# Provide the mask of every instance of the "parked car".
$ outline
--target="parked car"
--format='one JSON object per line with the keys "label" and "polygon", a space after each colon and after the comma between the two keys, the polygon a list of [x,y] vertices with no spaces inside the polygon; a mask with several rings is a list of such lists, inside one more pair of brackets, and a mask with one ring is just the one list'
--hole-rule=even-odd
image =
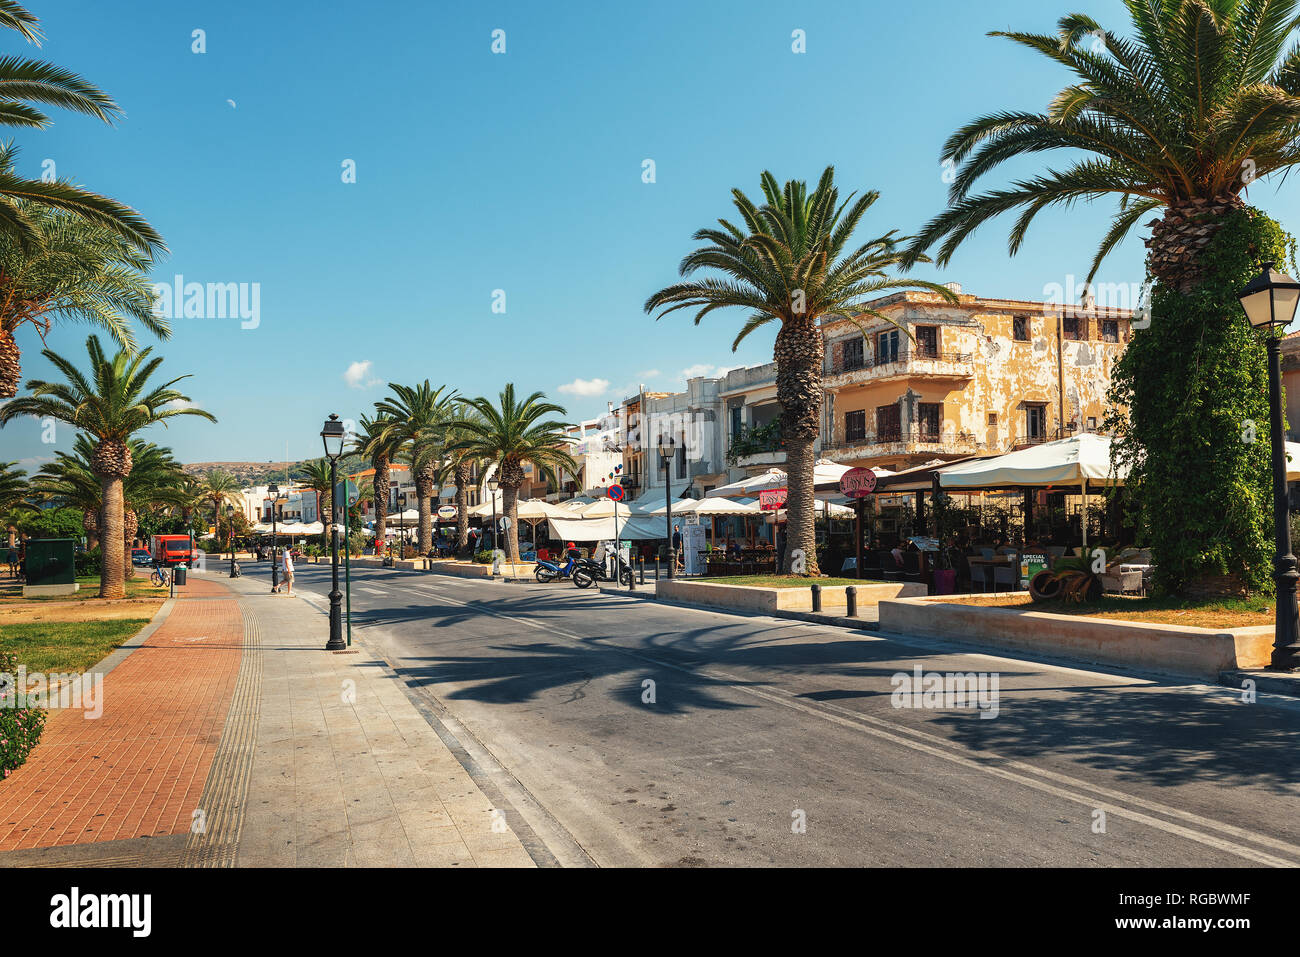
{"label": "parked car", "polygon": [[133,565],[139,567],[150,567],[153,563],[152,553],[147,549],[143,548],[132,548],[131,559]]}

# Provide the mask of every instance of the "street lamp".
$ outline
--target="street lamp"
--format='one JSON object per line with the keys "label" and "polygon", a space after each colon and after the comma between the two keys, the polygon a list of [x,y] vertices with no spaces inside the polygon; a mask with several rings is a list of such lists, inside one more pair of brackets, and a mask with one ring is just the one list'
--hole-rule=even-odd
{"label": "street lamp", "polygon": [[1274,261],[1266,261],[1262,272],[1241,291],[1239,298],[1251,324],[1255,329],[1265,330],[1269,364],[1269,387],[1276,555],[1274,576],[1276,584],[1275,617],[1275,640],[1270,665],[1272,670],[1293,671],[1300,669],[1300,610],[1297,605],[1296,584],[1300,577],[1291,543],[1280,369],[1280,333],[1294,318],[1300,299],[1300,284],[1293,278],[1273,268]]}
{"label": "street lamp", "polygon": [[233,578],[236,577],[235,564],[235,551],[233,539],[233,517],[234,507],[230,504],[226,504],[225,510],[228,526],[228,543],[230,547],[230,564],[229,577]]}
{"label": "street lamp", "polygon": [[498,547],[497,536],[498,538],[498,531],[496,509],[496,493],[499,486],[499,481],[495,476],[486,481],[491,500],[493,520],[492,521],[492,548],[494,553]]}
{"label": "street lamp", "polygon": [[668,535],[668,563],[667,576],[669,580],[673,580],[675,576],[676,552],[673,541],[673,533],[671,500],[670,461],[667,453],[675,451],[675,442],[670,437],[665,444],[665,438],[661,432],[658,438],[658,450],[664,474],[666,506],[666,528]]}
{"label": "street lamp", "polygon": [[277,522],[276,503],[280,490],[277,483],[271,483],[268,487],[268,493],[271,503],[273,534],[273,540],[271,558],[272,563],[271,576],[272,591],[274,592],[278,589],[277,556],[278,541],[277,532]]}
{"label": "street lamp", "polygon": [[336,463],[343,450],[345,435],[344,424],[332,413],[322,427],[321,436],[326,456],[330,464],[331,499],[330,504],[332,566],[332,589],[329,595],[329,639],[324,650],[341,651],[347,649],[342,634],[342,597],[339,587],[339,568],[336,489]]}
{"label": "street lamp", "polygon": [[400,491],[395,498],[399,512],[399,559],[404,560],[405,554],[404,512],[408,501],[408,494],[404,491]]}

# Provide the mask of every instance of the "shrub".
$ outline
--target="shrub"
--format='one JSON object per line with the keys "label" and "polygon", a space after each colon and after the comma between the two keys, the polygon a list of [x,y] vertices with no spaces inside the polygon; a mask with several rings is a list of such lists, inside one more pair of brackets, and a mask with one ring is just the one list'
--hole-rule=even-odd
{"label": "shrub", "polygon": [[0,653],[0,674],[5,675],[3,688],[0,692],[0,776],[7,778],[13,770],[22,765],[39,740],[45,724],[46,712],[39,708],[18,708],[13,706],[17,690],[14,683],[18,665],[16,656],[9,653]]}
{"label": "shrub", "polygon": [[75,575],[86,577],[100,575],[102,567],[102,552],[98,546],[93,549],[75,552],[74,561]]}
{"label": "shrub", "polygon": [[474,553],[474,562],[482,564],[491,564],[493,560],[493,552],[490,550],[481,550]]}

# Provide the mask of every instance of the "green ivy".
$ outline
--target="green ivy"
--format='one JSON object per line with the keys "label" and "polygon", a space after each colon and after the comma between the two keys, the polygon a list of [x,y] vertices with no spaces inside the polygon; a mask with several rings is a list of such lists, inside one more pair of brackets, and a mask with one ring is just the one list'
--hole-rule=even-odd
{"label": "green ivy", "polygon": [[1271,478],[1267,362],[1264,339],[1249,324],[1239,303],[1239,292],[1261,269],[1262,260],[1294,260],[1295,241],[1273,220],[1258,210],[1244,209],[1228,216],[1203,253],[1203,279],[1190,294],[1155,287],[1149,329],[1136,330],[1112,377],[1106,426],[1115,433],[1114,459],[1131,467],[1128,487],[1131,515],[1154,554],[1156,592],[1181,592],[1197,580],[1234,573],[1253,591],[1271,590]]}

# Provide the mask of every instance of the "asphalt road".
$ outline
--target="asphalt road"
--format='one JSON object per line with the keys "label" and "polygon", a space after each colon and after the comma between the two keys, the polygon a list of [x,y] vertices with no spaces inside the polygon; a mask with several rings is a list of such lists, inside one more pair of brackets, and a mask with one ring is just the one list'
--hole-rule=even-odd
{"label": "asphalt road", "polygon": [[[942,643],[780,620],[700,611],[555,585],[476,581],[435,574],[369,569],[352,574],[353,631],[382,652],[464,749],[478,776],[533,830],[541,863],[658,866],[774,865],[931,866],[1294,866],[1300,863],[1300,702],[1263,696],[1252,704],[1230,689],[1156,681],[973,653]],[[997,675],[997,714],[974,707],[894,707],[895,675],[925,672]],[[323,609],[329,586],[328,567],[302,565],[298,588]],[[244,574],[266,576],[267,566],[248,563]]]}

